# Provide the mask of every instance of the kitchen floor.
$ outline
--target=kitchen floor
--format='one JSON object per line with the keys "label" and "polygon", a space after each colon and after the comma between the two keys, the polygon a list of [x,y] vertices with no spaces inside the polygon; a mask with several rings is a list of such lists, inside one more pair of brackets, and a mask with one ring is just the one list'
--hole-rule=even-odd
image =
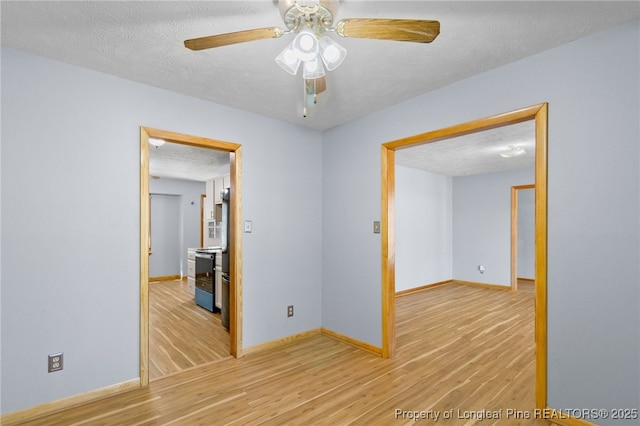
{"label": "kitchen floor", "polygon": [[220,359],[229,357],[229,334],[221,325],[220,312],[212,313],[201,307],[196,305],[193,299],[193,295],[188,292],[186,280],[166,280],[149,282],[150,338],[150,380],[209,363]]}

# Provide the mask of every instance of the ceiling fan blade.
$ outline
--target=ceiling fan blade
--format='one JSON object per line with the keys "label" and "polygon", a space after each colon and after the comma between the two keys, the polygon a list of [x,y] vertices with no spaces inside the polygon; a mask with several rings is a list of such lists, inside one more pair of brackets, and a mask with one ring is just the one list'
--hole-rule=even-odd
{"label": "ceiling fan blade", "polygon": [[186,40],[184,42],[184,46],[192,50],[200,50],[212,48],[239,43],[264,39],[281,37],[284,33],[284,30],[276,27],[270,27],[266,28],[262,28],[215,35],[192,39]]}
{"label": "ceiling fan blade", "polygon": [[431,20],[393,19],[350,18],[339,21],[336,26],[336,32],[343,37],[379,39],[425,43],[428,43],[434,40],[438,35],[440,31],[440,22]]}

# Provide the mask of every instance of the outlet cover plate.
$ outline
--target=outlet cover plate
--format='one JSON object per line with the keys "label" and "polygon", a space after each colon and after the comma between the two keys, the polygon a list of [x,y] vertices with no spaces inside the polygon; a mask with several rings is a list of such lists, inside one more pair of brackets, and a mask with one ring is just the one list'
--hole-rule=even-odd
{"label": "outlet cover plate", "polygon": [[61,370],[63,369],[63,353],[55,353],[57,354],[52,354],[48,355],[48,371],[49,373]]}

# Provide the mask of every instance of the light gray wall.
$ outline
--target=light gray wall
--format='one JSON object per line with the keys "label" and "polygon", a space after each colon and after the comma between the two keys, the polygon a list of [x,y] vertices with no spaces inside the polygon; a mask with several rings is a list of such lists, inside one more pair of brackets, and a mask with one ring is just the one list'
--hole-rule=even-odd
{"label": "light gray wall", "polygon": [[[505,286],[511,286],[511,186],[534,183],[534,168],[453,178],[453,278],[458,280]],[[481,265],[486,269],[482,274],[477,268]]]}
{"label": "light gray wall", "polygon": [[396,228],[396,292],[452,279],[452,178],[421,170],[396,165],[395,199],[396,213],[395,220]]}
{"label": "light gray wall", "polygon": [[532,188],[528,189],[521,189],[517,191],[518,195],[518,229],[517,233],[518,241],[518,252],[517,277],[522,278],[535,279],[535,189]]}
{"label": "light gray wall", "polygon": [[[254,233],[244,235],[244,345],[250,346],[321,325],[354,338],[380,346],[380,237],[372,232],[372,222],[380,218],[380,143],[546,101],[550,102],[549,155],[549,327],[548,331],[549,403],[552,407],[632,408],[640,405],[639,209],[640,187],[638,140],[640,36],[638,20],[425,94],[321,134],[284,123],[8,49],[2,47],[2,250],[2,413],[129,380],[138,377],[139,125],[237,142],[243,144],[243,217],[254,221]],[[46,354],[65,351],[65,371],[46,374]],[[34,266],[30,259],[34,242],[46,257]],[[296,304],[296,317],[286,319],[285,306]],[[96,367],[107,347],[113,355]],[[46,279],[33,281],[26,271]],[[98,273],[109,263],[110,275]]]}
{"label": "light gray wall", "polygon": [[[504,172],[453,178],[424,171],[396,165],[396,185],[395,189],[396,227],[396,292],[425,285],[452,279],[510,286],[511,244],[511,186],[534,183],[534,168]],[[519,259],[521,267],[519,277],[532,277],[534,260],[533,241],[534,231],[533,190],[520,191],[522,218],[519,236],[522,255]],[[481,275],[476,267],[481,264],[487,269]]]}
{"label": "light gray wall", "polygon": [[404,102],[323,133],[323,262],[322,313],[324,326],[371,344],[381,346],[381,251],[379,235],[371,233],[371,222],[380,218],[380,143],[549,101],[548,246],[548,396],[550,407],[632,408],[640,406],[640,269],[640,239],[639,108],[640,43],[639,20],[634,21],[482,74]]}
{"label": "light gray wall", "polygon": [[[321,326],[320,308],[321,262],[321,133],[285,123],[2,47],[2,162],[1,166],[2,228],[2,363],[1,380],[3,413],[139,378],[139,174],[140,168],[139,129],[141,125],[243,144],[243,217],[254,221],[253,234],[243,234],[243,324],[243,344],[247,347]],[[47,374],[47,353],[65,352],[65,370]],[[294,303],[296,315],[287,319],[286,306]],[[34,262],[34,247],[39,259]]]}
{"label": "light gray wall", "polygon": [[[206,190],[206,183],[182,179],[161,178],[159,179],[149,179],[149,187],[150,193],[154,194],[177,195],[181,197],[179,206],[181,219],[179,224],[180,228],[180,238],[178,270],[172,274],[187,275],[187,249],[200,247],[200,231],[201,227],[200,210],[200,200],[201,194],[205,194]],[[154,275],[153,265],[155,260],[150,256],[150,276],[172,275],[171,273]],[[156,243],[152,234],[152,245]],[[155,217],[152,210],[152,222]]]}

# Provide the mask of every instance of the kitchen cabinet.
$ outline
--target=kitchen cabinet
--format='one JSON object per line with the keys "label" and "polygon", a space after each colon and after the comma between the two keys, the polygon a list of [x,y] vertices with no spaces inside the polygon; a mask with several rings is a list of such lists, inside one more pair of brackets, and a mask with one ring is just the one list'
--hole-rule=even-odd
{"label": "kitchen cabinet", "polygon": [[204,219],[214,219],[214,201],[213,203],[214,197],[215,192],[214,187],[215,186],[214,179],[210,179],[205,182],[206,186],[205,193],[206,199],[205,197],[204,215]]}
{"label": "kitchen cabinet", "polygon": [[195,262],[195,258],[196,248],[189,248],[187,258],[187,288],[190,294],[195,295],[195,277],[196,271]]}
{"label": "kitchen cabinet", "polygon": [[225,175],[214,179],[214,192],[215,190],[214,199],[214,204],[222,204],[222,193],[226,188],[230,187],[230,175]]}

